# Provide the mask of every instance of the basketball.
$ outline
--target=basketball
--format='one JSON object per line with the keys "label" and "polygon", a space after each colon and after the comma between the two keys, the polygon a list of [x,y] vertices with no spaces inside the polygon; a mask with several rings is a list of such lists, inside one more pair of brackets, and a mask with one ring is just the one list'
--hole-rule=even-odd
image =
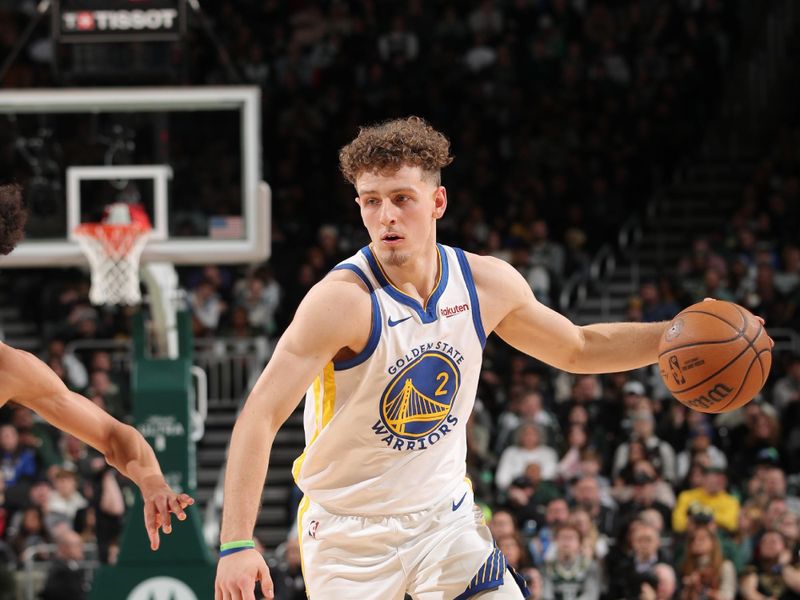
{"label": "basketball", "polygon": [[772,361],[769,337],[761,322],[747,310],[736,304],[724,301],[703,301],[695,304],[680,312],[672,321],[659,342],[658,363],[663,381],[675,398],[690,408],[704,413],[716,413],[732,411],[746,404],[760,391],[767,379]]}

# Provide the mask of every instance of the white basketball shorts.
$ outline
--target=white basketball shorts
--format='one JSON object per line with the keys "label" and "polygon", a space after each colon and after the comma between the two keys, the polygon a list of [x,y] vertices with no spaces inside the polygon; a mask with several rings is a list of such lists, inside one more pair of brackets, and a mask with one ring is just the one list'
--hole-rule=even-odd
{"label": "white basketball shorts", "polygon": [[465,481],[446,499],[424,511],[402,515],[374,517],[331,514],[305,496],[298,509],[298,527],[304,576],[310,600],[402,600],[407,592],[416,600],[464,600],[484,591],[499,587],[507,575],[505,558],[495,547],[492,537],[481,516],[474,511],[474,498],[470,487]]}

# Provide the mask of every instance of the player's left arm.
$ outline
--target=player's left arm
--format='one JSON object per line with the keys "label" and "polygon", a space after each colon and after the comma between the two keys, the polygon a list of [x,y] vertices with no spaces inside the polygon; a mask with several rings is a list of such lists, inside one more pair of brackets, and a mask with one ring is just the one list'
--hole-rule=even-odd
{"label": "player's left arm", "polygon": [[468,259],[475,280],[486,334],[493,331],[516,349],[562,370],[574,373],[605,373],[632,370],[657,362],[657,346],[667,323],[602,323],[578,327],[568,319],[538,301],[524,278],[509,264],[493,257],[468,254]]}
{"label": "player's left arm", "polygon": [[186,518],[184,508],[194,502],[188,495],[175,493],[166,482],[152,448],[136,429],[115,419],[86,398],[69,390],[53,371],[37,358],[28,353],[0,343],[0,398],[11,400],[31,409],[54,426],[73,435],[101,452],[108,463],[137,484],[141,491],[144,502],[145,524],[153,550],[159,547],[159,527],[167,534],[171,531],[170,513],[175,513],[180,521]]}

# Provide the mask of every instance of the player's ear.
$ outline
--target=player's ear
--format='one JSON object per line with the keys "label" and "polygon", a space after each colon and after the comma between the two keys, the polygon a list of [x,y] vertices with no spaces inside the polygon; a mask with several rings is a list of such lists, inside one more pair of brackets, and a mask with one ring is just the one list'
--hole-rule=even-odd
{"label": "player's ear", "polygon": [[445,213],[447,205],[447,197],[446,188],[443,186],[439,186],[434,193],[434,208],[433,215],[434,219],[440,219]]}

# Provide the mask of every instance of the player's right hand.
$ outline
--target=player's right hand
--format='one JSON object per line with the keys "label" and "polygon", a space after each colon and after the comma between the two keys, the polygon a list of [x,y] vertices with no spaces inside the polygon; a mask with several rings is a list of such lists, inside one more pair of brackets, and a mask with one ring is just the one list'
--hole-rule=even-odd
{"label": "player's right hand", "polygon": [[254,588],[256,581],[260,581],[261,591],[266,599],[274,598],[273,584],[269,573],[269,569],[262,555],[254,549],[248,549],[220,558],[218,564],[215,585],[215,600],[255,600]]}

